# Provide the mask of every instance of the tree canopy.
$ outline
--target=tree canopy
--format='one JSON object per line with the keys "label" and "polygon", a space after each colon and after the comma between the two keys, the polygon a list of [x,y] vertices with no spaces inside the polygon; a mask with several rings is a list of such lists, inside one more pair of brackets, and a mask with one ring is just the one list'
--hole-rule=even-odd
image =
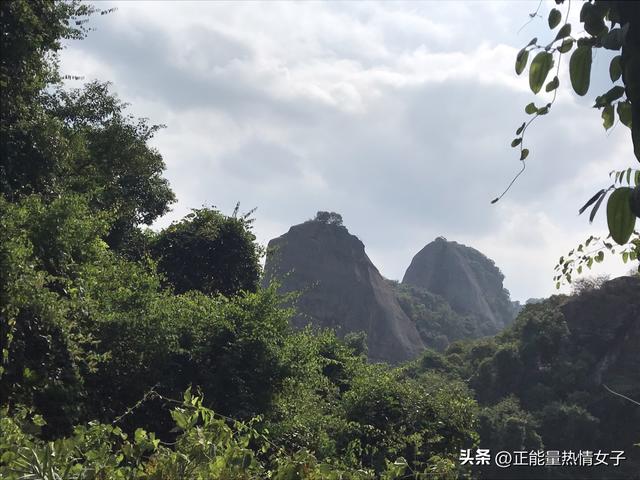
{"label": "tree canopy", "polygon": [[338,213],[334,212],[322,211],[318,211],[314,220],[318,222],[330,225],[343,226],[343,221],[342,216]]}
{"label": "tree canopy", "polygon": [[195,210],[183,219],[159,233],[152,243],[151,251],[158,262],[159,269],[177,293],[182,293],[192,290],[198,290],[208,294],[234,295],[244,291],[256,291],[259,282],[261,267],[259,262],[262,250],[257,244],[255,236],[251,231],[251,220],[246,216],[238,218],[237,211],[231,216],[226,216],[213,209],[202,208]]}

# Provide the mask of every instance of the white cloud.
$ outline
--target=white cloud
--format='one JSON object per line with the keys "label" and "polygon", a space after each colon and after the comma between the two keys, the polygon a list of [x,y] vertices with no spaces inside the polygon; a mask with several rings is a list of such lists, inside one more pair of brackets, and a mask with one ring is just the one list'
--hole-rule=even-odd
{"label": "white cloud", "polygon": [[527,2],[395,2],[377,3],[123,2],[116,13],[96,19],[97,31],[84,41],[71,44],[62,56],[63,71],[114,82],[114,90],[132,104],[131,112],[169,126],[153,140],[167,162],[167,175],[178,197],[174,212],[157,223],[162,226],[200,205],[215,205],[229,213],[238,200],[246,211],[257,206],[255,228],[262,244],[323,209],[341,211],[350,230],[361,238],[374,262],[385,276],[401,278],[412,257],[423,245],[440,235],[474,246],[495,260],[506,276],[506,285],[519,300],[553,293],[552,268],[558,257],[596,228],[577,216],[577,207],[601,186],[608,169],[625,167],[630,154],[628,134],[622,126],[606,137],[596,112],[572,94],[562,73],[560,95],[551,115],[539,120],[526,139],[532,149],[527,173],[496,207],[488,204],[519,168],[516,152],[508,147],[514,131],[524,119],[523,106],[533,99],[525,78],[516,77],[512,67],[517,50],[546,25],[546,17],[517,32],[539,2]]}

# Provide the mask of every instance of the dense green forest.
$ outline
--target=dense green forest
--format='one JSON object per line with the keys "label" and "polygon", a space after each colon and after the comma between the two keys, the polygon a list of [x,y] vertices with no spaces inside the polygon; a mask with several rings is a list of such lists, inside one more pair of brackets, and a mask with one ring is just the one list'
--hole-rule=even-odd
{"label": "dense green forest", "polygon": [[[104,83],[92,82],[77,90],[64,89],[56,58],[63,41],[85,37],[91,15],[105,13],[83,3],[17,0],[2,2],[1,126],[2,146],[0,217],[1,306],[0,315],[0,479],[184,479],[547,478],[639,478],[640,408],[594,381],[609,341],[621,332],[637,340],[638,278],[629,277],[569,296],[560,295],[524,308],[512,326],[494,338],[453,342],[442,354],[430,349],[414,362],[394,366],[367,362],[366,338],[354,332],[341,340],[331,331],[291,329],[289,303],[272,288],[260,288],[262,248],[256,243],[250,216],[201,208],[158,233],[148,228],[176,200],[163,174],[163,157],[147,143],[160,127],[127,115],[127,108]],[[625,459],[618,466],[506,468],[461,463],[461,451],[482,448],[496,450],[624,450]],[[467,321],[429,294],[405,292],[405,307],[416,313],[421,329],[447,332],[449,342],[465,336]],[[640,399],[640,359],[623,338],[613,368],[605,367],[608,387],[628,397]],[[618,312],[621,324],[598,325],[597,308]]]}

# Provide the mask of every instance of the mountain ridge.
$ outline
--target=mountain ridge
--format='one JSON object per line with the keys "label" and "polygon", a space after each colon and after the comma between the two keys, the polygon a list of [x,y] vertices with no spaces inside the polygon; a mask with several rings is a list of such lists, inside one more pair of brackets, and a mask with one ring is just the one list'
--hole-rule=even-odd
{"label": "mountain ridge", "polygon": [[[502,283],[504,277],[493,261],[475,249],[440,237],[426,245],[413,259],[402,283],[385,279],[366,254],[363,242],[344,227],[340,214],[320,211],[314,219],[290,227],[287,232],[269,241],[262,282],[264,287],[278,281],[280,293],[298,292],[297,299],[291,303],[296,312],[290,323],[298,330],[310,324],[316,327],[333,329],[341,336],[354,332],[366,332],[370,360],[395,363],[415,358],[425,347],[442,351],[453,341],[495,334],[513,321],[516,312]],[[444,278],[445,284],[440,284],[435,280]],[[481,281],[488,285],[480,287]]]}

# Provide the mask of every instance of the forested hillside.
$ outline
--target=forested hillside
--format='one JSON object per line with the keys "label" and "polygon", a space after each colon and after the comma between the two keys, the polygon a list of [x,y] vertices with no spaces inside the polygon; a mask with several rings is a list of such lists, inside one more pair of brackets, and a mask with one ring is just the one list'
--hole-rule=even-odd
{"label": "forested hillside", "polygon": [[83,3],[26,1],[2,2],[2,169],[1,173],[2,365],[0,372],[0,477],[7,478],[254,478],[342,477],[365,478],[406,469],[402,456],[416,469],[452,473],[460,447],[473,444],[474,401],[464,385],[453,388],[437,373],[424,382],[411,379],[386,366],[366,363],[366,340],[357,336],[340,341],[329,331],[292,332],[289,326],[290,311],[281,307],[282,299],[271,289],[258,288],[261,250],[252,232],[250,219],[235,212],[228,217],[212,208],[200,209],[159,233],[144,228],[165,212],[175,197],[163,175],[163,156],[147,144],[159,127],[127,115],[125,105],[110,92],[109,85],[95,82],[75,91],[63,89],[55,55],[64,40],[83,38],[91,15],[102,13]]}
{"label": "forested hillside", "polygon": [[513,325],[493,338],[453,343],[442,356],[432,351],[407,367],[407,371],[417,374],[436,371],[465,381],[472,390],[479,406],[476,428],[483,445],[492,450],[533,451],[541,449],[562,451],[585,450],[585,445],[596,445],[588,450],[625,451],[626,460],[616,468],[550,467],[546,470],[523,467],[483,467],[480,478],[624,478],[638,478],[640,462],[640,450],[636,445],[640,436],[640,409],[632,400],[640,397],[640,304],[640,276],[615,278],[598,288],[588,289],[572,297],[554,296],[542,302],[526,306]]}
{"label": "forested hillside", "polygon": [[[91,16],[104,13],[84,3],[17,0],[0,2],[2,41],[0,73],[2,150],[0,216],[0,479],[233,479],[514,478],[639,478],[640,416],[638,406],[618,395],[639,399],[640,279],[628,276],[574,297],[558,296],[525,308],[513,325],[495,338],[453,343],[441,354],[429,350],[412,362],[397,366],[367,362],[367,335],[355,334],[339,338],[332,329],[292,329],[288,298],[260,285],[262,249],[253,234],[251,217],[235,211],[228,216],[214,208],[200,208],[160,232],[148,228],[176,200],[165,177],[162,155],[148,144],[159,127],[132,116],[106,83],[92,82],[77,90],[65,89],[55,58],[62,42],[85,37]],[[541,449],[624,450],[626,458],[619,467],[508,469],[462,464],[461,451],[480,449]]]}
{"label": "forested hillside", "polygon": [[422,288],[404,284],[396,281],[388,280],[404,312],[415,324],[424,343],[427,347],[437,351],[443,351],[453,342],[457,340],[478,338],[489,334],[479,330],[477,317],[461,314],[453,310],[450,304],[441,296]]}

